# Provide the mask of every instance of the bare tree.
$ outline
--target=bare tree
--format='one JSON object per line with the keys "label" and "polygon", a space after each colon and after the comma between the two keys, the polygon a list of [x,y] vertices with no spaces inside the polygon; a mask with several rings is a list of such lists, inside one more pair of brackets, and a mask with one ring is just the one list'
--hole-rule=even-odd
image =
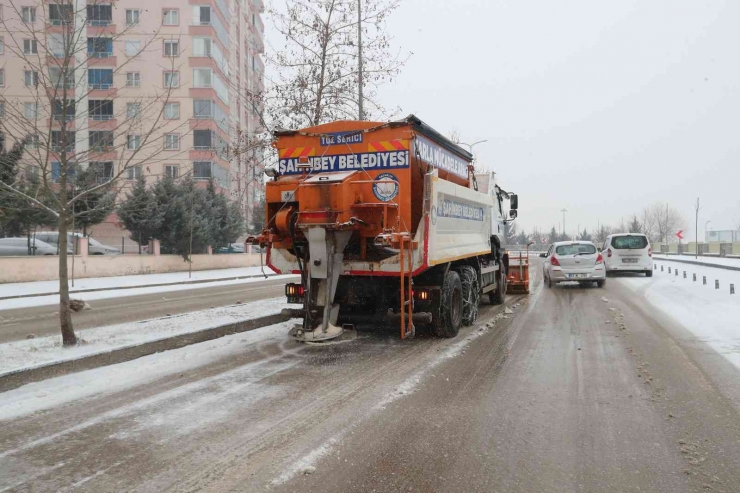
{"label": "bare tree", "polygon": [[[277,30],[285,39],[284,46],[279,46],[268,58],[268,63],[276,69],[276,79],[268,82],[268,90],[264,96],[266,116],[276,125],[287,128],[299,128],[336,120],[358,118],[359,101],[358,96],[359,80],[358,47],[358,0],[287,0],[284,8],[269,9]],[[390,52],[391,39],[385,30],[385,19],[398,5],[400,0],[363,0],[360,16],[362,29],[362,77],[364,114],[382,114],[386,112],[377,100],[377,88],[397,75],[406,59]]]}
{"label": "bare tree", "polygon": [[685,227],[686,220],[678,210],[666,203],[657,203],[649,208],[648,214],[652,219],[658,239],[667,244],[670,237],[679,230]]}
{"label": "bare tree", "polygon": [[[163,150],[164,131],[173,125],[164,118],[165,106],[180,82],[174,55],[166,62],[163,88],[150,88],[147,98],[128,99],[125,107],[114,112],[112,96],[92,96],[93,92],[104,93],[114,87],[113,77],[124,72],[128,63],[147,50],[162,50],[159,28],[147,33],[139,26],[134,47],[138,52],[120,56],[117,64],[101,80],[93,77],[92,69],[99,59],[113,56],[119,39],[138,23],[138,19],[117,30],[105,30],[117,5],[77,0],[39,1],[35,6],[20,6],[13,2],[6,6],[0,25],[4,32],[5,50],[22,61],[25,87],[14,94],[0,93],[0,103],[4,113],[0,125],[5,138],[26,143],[22,164],[25,173],[39,178],[39,196],[28,196],[16,182],[0,182],[0,192],[18,195],[55,218],[59,233],[59,265],[60,323],[63,345],[68,346],[76,344],[69,304],[67,234],[76,217],[97,212],[87,207],[84,212],[76,212],[74,207],[90,195],[104,189],[116,190],[118,179],[138,176]],[[84,183],[74,177],[92,166],[98,178]],[[89,37],[89,26],[102,34]],[[170,46],[180,46],[172,39]]]}

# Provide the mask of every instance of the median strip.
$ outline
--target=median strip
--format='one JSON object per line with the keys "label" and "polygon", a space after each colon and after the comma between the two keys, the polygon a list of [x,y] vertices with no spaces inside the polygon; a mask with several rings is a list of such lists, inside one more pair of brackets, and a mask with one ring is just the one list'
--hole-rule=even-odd
{"label": "median strip", "polygon": [[115,348],[62,361],[54,361],[8,371],[0,373],[0,392],[8,391],[26,384],[90,369],[121,363],[159,352],[171,350],[219,338],[227,335],[245,332],[287,321],[290,318],[279,313],[274,313],[255,318],[226,324],[201,330]]}

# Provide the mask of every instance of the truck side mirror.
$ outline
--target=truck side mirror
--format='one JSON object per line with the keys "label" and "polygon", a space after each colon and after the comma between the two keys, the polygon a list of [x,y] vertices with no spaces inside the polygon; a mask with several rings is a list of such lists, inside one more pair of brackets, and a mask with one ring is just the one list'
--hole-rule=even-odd
{"label": "truck side mirror", "polygon": [[510,210],[509,214],[511,219],[515,219],[517,216],[517,210]]}
{"label": "truck side mirror", "polygon": [[518,196],[515,194],[510,194],[510,210],[514,210],[518,209]]}

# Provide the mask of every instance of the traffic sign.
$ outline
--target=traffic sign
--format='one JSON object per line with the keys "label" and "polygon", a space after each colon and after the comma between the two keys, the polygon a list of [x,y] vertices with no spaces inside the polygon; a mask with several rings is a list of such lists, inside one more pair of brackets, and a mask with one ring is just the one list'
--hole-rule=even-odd
{"label": "traffic sign", "polygon": [[543,237],[541,239],[541,243],[543,244],[547,243],[547,238]]}
{"label": "traffic sign", "polygon": [[684,239],[682,234],[683,232],[683,230],[679,230],[675,235],[679,240]]}

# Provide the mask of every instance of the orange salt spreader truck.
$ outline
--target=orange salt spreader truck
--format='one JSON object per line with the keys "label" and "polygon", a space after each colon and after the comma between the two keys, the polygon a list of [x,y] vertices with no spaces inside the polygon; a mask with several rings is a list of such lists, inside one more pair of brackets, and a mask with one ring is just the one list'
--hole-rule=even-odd
{"label": "orange salt spreader truck", "polygon": [[[286,285],[287,302],[303,305],[285,312],[304,321],[289,332],[292,337],[301,341],[324,341],[342,336],[343,332],[361,326],[400,323],[400,338],[413,337],[416,326],[427,325],[440,337],[456,337],[461,326],[475,322],[481,297],[487,294],[493,304],[505,301],[507,260],[504,242],[504,222],[516,219],[517,195],[507,193],[495,184],[492,174],[475,176],[472,164],[473,156],[414,116],[391,122],[339,121],[294,131],[280,130],[274,133],[279,165],[265,172],[272,179],[266,183],[266,230],[246,241],[267,247],[266,264],[278,274],[301,274],[301,283]],[[509,215],[504,213],[504,200],[509,201]]]}

